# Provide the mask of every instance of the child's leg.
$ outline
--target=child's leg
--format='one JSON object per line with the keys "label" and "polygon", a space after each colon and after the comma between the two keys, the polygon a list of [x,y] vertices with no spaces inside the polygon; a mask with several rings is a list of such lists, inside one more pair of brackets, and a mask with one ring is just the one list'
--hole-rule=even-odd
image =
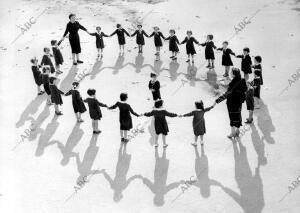
{"label": "child's leg", "polygon": [[92,127],[93,131],[96,131],[95,126],[95,120],[92,119]]}
{"label": "child's leg", "polygon": [[214,68],[214,61],[215,60],[211,59],[211,67]]}
{"label": "child's leg", "polygon": [[80,53],[76,54],[77,58],[77,61],[80,61],[80,54],[78,54]]}
{"label": "child's leg", "polygon": [[160,136],[156,134],[155,137],[155,147],[159,146],[158,145],[158,136]]}
{"label": "child's leg", "polygon": [[41,91],[41,90],[40,86],[37,85],[37,87],[38,95]]}
{"label": "child's leg", "polygon": [[101,48],[101,57],[103,57],[103,48]]}
{"label": "child's leg", "polygon": [[95,127],[96,131],[99,131],[98,124],[98,120],[95,120]]}
{"label": "child's leg", "polygon": [[203,136],[205,135],[200,135],[200,141],[201,139],[200,144],[203,145]]}
{"label": "child's leg", "polygon": [[59,112],[59,109],[57,104],[54,104],[55,112]]}
{"label": "child's leg", "polygon": [[244,79],[247,81],[249,78],[249,74],[244,73]]}
{"label": "child's leg", "polygon": [[230,66],[225,66],[225,72],[224,76],[227,77],[229,74]]}
{"label": "child's leg", "polygon": [[192,63],[194,63],[194,54],[191,55],[192,59]]}
{"label": "child's leg", "polygon": [[[128,136],[127,131],[127,130],[122,131],[124,132],[124,136],[125,140],[127,140],[128,139],[127,134]],[[126,141],[126,142],[127,142],[128,141]]]}
{"label": "child's leg", "polygon": [[198,136],[196,134],[194,138],[194,143],[192,143],[192,145],[196,145],[198,140]]}
{"label": "child's leg", "polygon": [[100,55],[100,48],[97,48],[97,54],[98,52],[97,57],[101,56]]}
{"label": "child's leg", "polygon": [[72,59],[74,63],[78,63],[77,62],[75,55],[77,54],[73,53],[72,54]]}
{"label": "child's leg", "polygon": [[166,135],[162,134],[163,146],[164,147],[168,146],[168,144],[166,142]]}
{"label": "child's leg", "polygon": [[253,110],[249,110],[249,120],[252,121],[253,119]]}

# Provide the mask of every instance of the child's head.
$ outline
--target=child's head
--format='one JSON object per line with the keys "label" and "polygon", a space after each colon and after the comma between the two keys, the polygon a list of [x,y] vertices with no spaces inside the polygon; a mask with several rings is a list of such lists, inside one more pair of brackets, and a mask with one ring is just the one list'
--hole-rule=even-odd
{"label": "child's head", "polygon": [[101,31],[101,27],[99,26],[97,26],[96,29],[96,31],[100,32]]}
{"label": "child's head", "polygon": [[75,22],[76,18],[76,15],[75,14],[71,14],[69,15],[69,19],[71,22]]}
{"label": "child's head", "polygon": [[36,57],[33,58],[29,61],[34,65],[35,65],[39,62],[38,61]]}
{"label": "child's head", "polygon": [[140,25],[139,23],[137,26],[138,29],[141,29],[142,27],[141,23]]}
{"label": "child's head", "polygon": [[74,82],[72,83],[73,89],[75,89],[79,87],[79,82]]}
{"label": "child's head", "polygon": [[159,31],[159,27],[156,26],[152,28],[155,30],[153,31],[158,32]]}
{"label": "child's head", "polygon": [[192,31],[190,30],[188,30],[187,33],[188,36],[191,36],[192,35]]}
{"label": "child's head", "polygon": [[47,47],[46,46],[43,50],[45,54],[49,54],[50,53],[50,49]]}
{"label": "child's head", "polygon": [[172,30],[169,30],[169,32],[171,35],[175,35],[175,33],[176,33],[174,29],[170,29]]}
{"label": "child's head", "polygon": [[195,102],[195,105],[196,109],[200,109],[203,110],[204,109],[203,102],[202,100],[198,102]]}
{"label": "child's head", "polygon": [[121,93],[120,96],[120,100],[122,101],[126,101],[128,98],[128,94],[126,93]]}
{"label": "child's head", "polygon": [[246,46],[243,50],[243,54],[246,55],[248,55],[250,53],[250,49],[247,47]]}
{"label": "child's head", "polygon": [[232,74],[234,78],[236,78],[240,79],[241,77],[240,71],[239,68],[237,68],[233,67],[232,70]]}
{"label": "child's head", "polygon": [[258,64],[259,64],[263,61],[262,60],[261,56],[255,56],[254,60],[255,58],[255,63]]}
{"label": "child's head", "polygon": [[50,67],[51,66],[48,65],[44,66],[42,70],[44,74],[49,74],[50,72]]}
{"label": "child's head", "polygon": [[121,28],[121,24],[117,24],[116,26],[118,29]]}
{"label": "child's head", "polygon": [[87,92],[88,95],[91,96],[95,96],[96,92],[96,90],[94,89],[88,89]]}
{"label": "child's head", "polygon": [[49,80],[50,84],[55,84],[55,82],[57,78],[55,77],[50,77]]}
{"label": "child's head", "polygon": [[254,73],[254,77],[260,77],[261,73],[261,71],[257,70],[255,70]]}
{"label": "child's head", "polygon": [[213,40],[213,36],[214,35],[211,34],[207,35],[207,40]]}
{"label": "child's head", "polygon": [[223,44],[223,48],[227,48],[228,44],[228,41],[224,41]]}
{"label": "child's head", "polygon": [[157,108],[161,108],[163,105],[163,100],[160,100],[156,101],[154,105],[156,109]]}
{"label": "child's head", "polygon": [[151,73],[150,75],[151,79],[156,80],[157,76],[155,73]]}
{"label": "child's head", "polygon": [[51,40],[51,46],[56,46],[57,44],[57,40]]}

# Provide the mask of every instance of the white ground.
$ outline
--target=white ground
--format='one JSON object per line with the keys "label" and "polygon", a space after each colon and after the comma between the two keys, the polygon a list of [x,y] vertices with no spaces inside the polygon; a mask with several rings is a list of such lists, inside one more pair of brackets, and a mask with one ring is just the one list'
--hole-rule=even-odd
{"label": "white ground", "polygon": [[[171,0],[156,4],[138,2],[105,1],[111,4],[104,4],[94,1],[1,1],[0,73],[1,129],[0,166],[0,212],[7,213],[60,213],[125,212],[131,213],[178,212],[242,212],[253,213],[300,212],[299,186],[286,195],[290,184],[299,177],[300,156],[299,131],[300,120],[299,111],[300,84],[297,80],[289,86],[288,80],[299,69],[299,25],[299,1],[291,1],[191,0]],[[153,145],[153,131],[150,120],[144,117],[133,118],[134,126],[143,125],[144,129],[128,144],[126,152],[120,152],[118,113],[103,109],[104,116],[100,123],[102,133],[96,138],[92,136],[88,113],[84,114],[85,123],[76,126],[70,97],[64,97],[62,109],[64,115],[58,118],[54,117],[54,108],[45,106],[45,98],[37,97],[29,62],[31,57],[36,56],[41,59],[43,47],[50,46],[50,39],[61,39],[70,12],[76,13],[81,23],[91,31],[99,24],[105,33],[111,33],[118,22],[122,23],[126,29],[132,28],[131,23],[142,19],[144,28],[149,34],[153,25],[159,25],[166,36],[169,28],[175,28],[181,41],[187,29],[192,29],[196,38],[203,43],[206,34],[213,32],[217,46],[233,36],[235,26],[246,17],[256,14],[241,32],[230,40],[230,47],[239,54],[244,46],[250,47],[252,55],[260,54],[263,58],[263,73],[265,84],[262,90],[264,106],[255,112],[255,122],[241,138],[240,143],[234,145],[225,137],[230,130],[225,103],[218,105],[206,115],[207,132],[204,151],[198,147],[199,157],[192,146],[193,136],[190,118],[180,118],[168,119],[170,132],[167,138],[169,145],[164,157],[161,145],[156,156]],[[70,48],[66,39],[62,50],[65,60],[59,86],[63,91],[67,91],[77,72],[92,72],[81,83],[81,94],[85,98],[87,88],[96,88],[98,100],[110,105],[118,100],[119,93],[125,91],[129,93],[129,101],[138,114],[151,110],[152,102],[146,99],[152,97],[146,87],[153,65],[163,70],[158,78],[163,86],[162,93],[166,108],[179,114],[192,111],[195,100],[202,99],[207,107],[216,99],[212,83],[203,80],[207,71],[204,67],[204,48],[197,48],[196,66],[198,70],[195,79],[186,83],[188,67],[185,61],[185,47],[181,46],[178,64],[170,64],[166,42],[163,51],[162,64],[154,64],[153,39],[146,39],[144,58],[136,57],[135,38],[128,39],[124,61],[118,57],[117,37],[105,39],[106,47],[103,62],[96,62],[95,38],[81,31],[83,65],[71,69]],[[50,7],[31,27],[12,44],[11,43],[22,31],[15,25],[21,25],[40,14],[48,6]],[[85,174],[90,181],[75,193],[74,186]],[[182,193],[180,182],[191,178],[198,180]],[[221,54],[216,52],[216,73],[222,76]],[[36,129],[20,143],[24,131],[30,127],[31,121]],[[240,67],[240,61],[234,59],[234,64]],[[244,118],[248,115],[244,105],[243,112]]]}

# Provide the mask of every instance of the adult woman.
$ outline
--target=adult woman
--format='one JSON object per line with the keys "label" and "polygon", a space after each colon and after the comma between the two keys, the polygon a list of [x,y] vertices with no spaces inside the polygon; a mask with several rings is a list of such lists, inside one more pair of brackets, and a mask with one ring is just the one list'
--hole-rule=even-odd
{"label": "adult woman", "polygon": [[247,89],[246,80],[241,78],[240,70],[237,68],[232,68],[232,72],[233,78],[231,82],[230,81],[229,86],[225,94],[219,97],[216,101],[218,103],[226,99],[228,100],[226,102],[229,116],[231,129],[231,134],[227,136],[229,137],[228,138],[238,137],[239,135],[239,127],[242,126],[242,118],[241,116],[242,104],[245,100],[245,93]]}
{"label": "adult woman", "polygon": [[79,53],[81,53],[80,38],[78,32],[79,29],[86,31],[88,33],[89,33],[86,28],[79,24],[80,23],[76,21],[76,15],[74,14],[70,14],[69,17],[69,23],[67,24],[65,32],[62,38],[59,43],[61,43],[69,32],[69,40],[72,52],[73,64],[76,65],[78,64],[76,63],[82,63],[84,62],[79,59]]}

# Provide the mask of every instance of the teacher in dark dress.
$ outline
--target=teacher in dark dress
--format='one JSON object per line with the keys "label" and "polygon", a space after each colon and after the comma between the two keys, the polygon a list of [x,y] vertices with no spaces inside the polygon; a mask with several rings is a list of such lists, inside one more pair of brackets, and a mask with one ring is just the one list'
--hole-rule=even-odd
{"label": "teacher in dark dress", "polygon": [[70,14],[69,17],[70,20],[66,27],[65,33],[59,43],[60,44],[64,39],[67,35],[69,32],[69,41],[71,48],[72,52],[73,64],[76,65],[78,64],[76,63],[82,63],[84,62],[79,59],[79,54],[81,53],[80,38],[78,33],[79,29],[86,31],[88,33],[89,33],[87,29],[81,25],[80,24],[77,20],[76,22],[76,15],[74,14]]}
{"label": "teacher in dark dress", "polygon": [[246,80],[241,78],[240,70],[237,68],[232,68],[232,72],[233,78],[232,80],[229,84],[228,88],[225,94],[219,97],[216,101],[216,103],[219,103],[226,99],[228,101],[226,101],[230,122],[231,130],[231,134],[227,136],[231,139],[239,136],[239,127],[242,126],[242,115],[241,117],[242,104],[245,100],[245,93],[247,89]]}

